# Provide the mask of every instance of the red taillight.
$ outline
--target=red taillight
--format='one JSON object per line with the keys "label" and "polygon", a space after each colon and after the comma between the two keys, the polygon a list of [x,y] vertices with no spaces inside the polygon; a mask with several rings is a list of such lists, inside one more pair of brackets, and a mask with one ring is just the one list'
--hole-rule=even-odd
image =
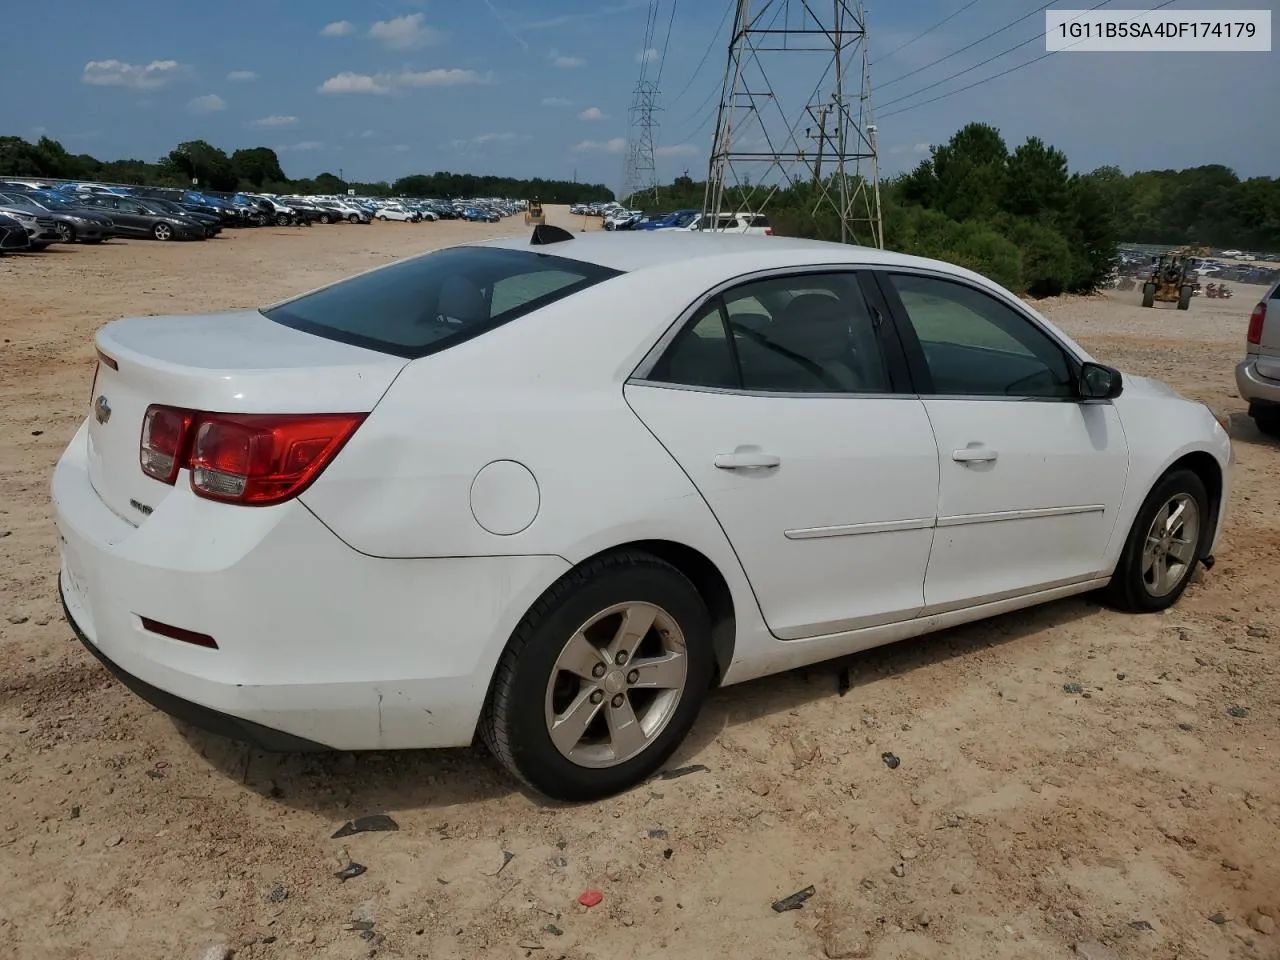
{"label": "red taillight", "polygon": [[764,235],[773,237],[774,233],[771,227],[766,227],[764,230]]}
{"label": "red taillight", "polygon": [[1266,302],[1260,300],[1250,317],[1247,334],[1247,343],[1259,346],[1266,316]]}
{"label": "red taillight", "polygon": [[140,462],[143,473],[165,483],[172,484],[183,465],[188,444],[188,436],[194,417],[191,411],[153,405],[145,412],[140,443]]}
{"label": "red taillight", "polygon": [[[142,441],[142,470],[155,478],[172,484],[180,468],[190,469],[192,491],[205,498],[247,505],[267,505],[282,502],[302,492],[335,456],[367,414],[266,415],[200,413],[153,405],[145,417]],[[169,475],[159,472],[171,450],[174,464]],[[157,426],[163,446],[156,450]],[[148,469],[148,458],[155,460],[156,469]]]}

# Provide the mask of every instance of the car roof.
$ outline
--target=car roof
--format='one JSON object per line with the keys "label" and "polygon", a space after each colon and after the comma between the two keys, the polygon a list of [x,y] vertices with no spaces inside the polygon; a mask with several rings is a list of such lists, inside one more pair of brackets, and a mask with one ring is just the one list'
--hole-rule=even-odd
{"label": "car roof", "polygon": [[475,244],[515,250],[526,250],[595,264],[618,271],[631,272],[677,265],[686,266],[699,259],[716,259],[718,267],[730,267],[739,259],[746,270],[755,269],[763,258],[780,266],[841,264],[875,266],[928,267],[966,275],[970,272],[949,264],[871,247],[789,237],[693,232],[601,232],[579,233],[571,240],[533,247],[528,236],[520,235],[480,241]]}

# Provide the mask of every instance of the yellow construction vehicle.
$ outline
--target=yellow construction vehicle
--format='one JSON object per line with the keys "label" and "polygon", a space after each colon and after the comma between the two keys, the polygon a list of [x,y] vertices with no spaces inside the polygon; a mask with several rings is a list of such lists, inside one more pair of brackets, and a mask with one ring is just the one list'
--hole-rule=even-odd
{"label": "yellow construction vehicle", "polygon": [[543,224],[547,221],[540,200],[535,199],[529,202],[524,214],[524,221],[526,226]]}
{"label": "yellow construction vehicle", "polygon": [[1176,251],[1153,258],[1151,274],[1142,287],[1142,307],[1151,309],[1157,301],[1176,303],[1178,310],[1188,310],[1196,285],[1196,280],[1190,255]]}

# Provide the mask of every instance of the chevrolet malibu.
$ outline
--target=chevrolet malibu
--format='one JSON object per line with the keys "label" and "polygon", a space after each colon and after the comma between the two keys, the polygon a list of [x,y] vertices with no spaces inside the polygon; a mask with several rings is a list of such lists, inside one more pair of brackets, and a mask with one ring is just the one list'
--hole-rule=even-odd
{"label": "chevrolet malibu", "polygon": [[984,277],[949,264],[866,248],[784,238],[658,233],[578,235],[541,225],[528,237],[461,245],[397,262],[259,310],[117,320],[100,330],[89,414],[57,465],[51,488],[61,540],[60,592],[69,622],[89,650],[139,696],[192,723],[274,750],[427,748],[469,745],[477,735],[510,773],[542,793],[565,800],[600,799],[657,771],[689,732],[708,690],[1091,590],[1127,611],[1156,612],[1177,602],[1198,563],[1210,567],[1228,499],[1229,438],[1216,414],[1165,386],[1100,364],[1022,301]]}

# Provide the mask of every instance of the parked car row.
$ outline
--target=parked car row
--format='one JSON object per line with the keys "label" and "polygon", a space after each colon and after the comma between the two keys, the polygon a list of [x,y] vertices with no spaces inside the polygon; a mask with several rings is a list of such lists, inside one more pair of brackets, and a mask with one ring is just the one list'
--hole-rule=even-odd
{"label": "parked car row", "polygon": [[289,196],[238,192],[233,194],[162,187],[119,186],[17,179],[0,181],[0,252],[41,250],[53,243],[99,243],[117,236],[159,240],[203,240],[215,237],[224,229],[273,225],[292,226],[340,223],[367,224],[373,221],[432,222],[449,218],[480,222],[496,222],[525,208],[528,202],[496,198],[453,200],[409,198],[378,199],[347,196]]}

